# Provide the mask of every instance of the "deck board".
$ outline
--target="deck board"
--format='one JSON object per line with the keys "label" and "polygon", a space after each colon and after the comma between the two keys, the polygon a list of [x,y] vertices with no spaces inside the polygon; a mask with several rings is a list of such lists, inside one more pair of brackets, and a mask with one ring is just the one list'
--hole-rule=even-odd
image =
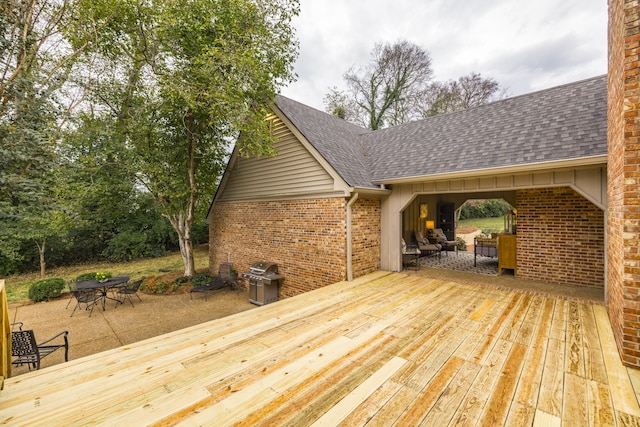
{"label": "deck board", "polygon": [[640,425],[640,407],[632,384],[640,382],[640,374],[621,365],[605,307],[578,302],[398,273],[377,272],[350,282],[342,282],[273,304],[6,380],[0,395],[0,425],[249,425],[253,426],[304,425],[380,426],[431,425]]}

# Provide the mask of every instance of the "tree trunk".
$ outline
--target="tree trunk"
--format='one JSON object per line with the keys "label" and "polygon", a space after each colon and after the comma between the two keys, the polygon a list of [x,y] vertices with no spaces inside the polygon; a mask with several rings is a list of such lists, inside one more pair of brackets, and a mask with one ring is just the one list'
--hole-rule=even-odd
{"label": "tree trunk", "polygon": [[193,243],[191,239],[185,239],[179,235],[179,244],[182,258],[184,266],[184,276],[193,276],[195,273],[195,265],[193,251]]}
{"label": "tree trunk", "polygon": [[177,233],[179,241],[179,246],[184,267],[184,276],[193,276],[195,273],[195,264],[193,252],[193,245],[191,233],[192,220],[192,216],[180,213],[173,215],[164,215],[170,222],[172,226]]}
{"label": "tree trunk", "polygon": [[41,245],[38,241],[35,242],[38,248],[39,253],[40,269],[40,277],[44,279],[46,272],[45,250],[46,245],[46,241],[44,238]]}

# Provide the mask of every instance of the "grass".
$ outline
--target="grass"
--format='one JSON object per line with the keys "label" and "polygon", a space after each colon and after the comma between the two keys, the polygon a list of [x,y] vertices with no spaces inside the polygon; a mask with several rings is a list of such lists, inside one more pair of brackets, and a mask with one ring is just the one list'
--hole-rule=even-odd
{"label": "grass", "polygon": [[[90,272],[105,271],[111,272],[114,276],[119,275],[128,275],[133,279],[162,274],[159,270],[170,270],[174,272],[184,271],[181,255],[177,252],[163,257],[138,260],[126,263],[95,263],[76,265],[51,269],[47,271],[46,278],[58,277],[63,279],[67,282],[73,280],[81,274]],[[40,279],[39,272],[20,274],[5,278],[8,303],[28,300],[28,290],[31,283]],[[195,267],[197,271],[208,268],[208,245],[201,245],[194,248]]]}
{"label": "grass", "polygon": [[477,218],[464,220],[460,220],[457,224],[458,228],[463,227],[470,227],[481,230],[486,233],[487,232],[498,232],[504,230],[504,221],[503,217],[495,217],[493,218]]}

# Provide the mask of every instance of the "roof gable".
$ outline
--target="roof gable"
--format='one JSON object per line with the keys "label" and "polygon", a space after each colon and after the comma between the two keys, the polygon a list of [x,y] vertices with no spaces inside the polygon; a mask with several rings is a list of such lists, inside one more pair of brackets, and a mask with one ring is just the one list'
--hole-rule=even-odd
{"label": "roof gable", "polygon": [[283,96],[277,96],[275,100],[277,108],[281,111],[304,137],[329,163],[345,182],[354,187],[366,187],[377,188],[372,182],[369,166],[363,144],[363,137],[372,132],[339,118],[292,100]]}

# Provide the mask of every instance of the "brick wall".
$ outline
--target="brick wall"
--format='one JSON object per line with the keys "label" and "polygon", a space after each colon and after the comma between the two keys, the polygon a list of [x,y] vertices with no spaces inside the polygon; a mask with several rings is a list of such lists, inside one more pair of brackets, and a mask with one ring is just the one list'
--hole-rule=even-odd
{"label": "brick wall", "polygon": [[352,207],[352,266],[354,278],[380,269],[380,263],[381,257],[380,250],[381,228],[381,203],[379,199],[358,199]]}
{"label": "brick wall", "polygon": [[623,89],[624,38],[623,33],[624,25],[623,21],[624,15],[623,2],[618,0],[609,0],[608,53],[609,57],[608,74],[608,162],[607,166],[608,198],[608,209],[607,236],[608,240],[607,269],[607,285],[608,309],[612,328],[620,349],[623,341],[623,313],[624,301],[622,289],[624,277],[623,266],[624,249],[622,236],[624,211],[623,188],[624,179],[623,174],[624,167],[623,156],[624,150]]}
{"label": "brick wall", "polygon": [[517,234],[517,276],[527,279],[547,281],[553,283],[600,287],[604,287],[604,212],[569,187],[517,191],[516,197],[518,213]]}
{"label": "brick wall", "polygon": [[639,112],[640,104],[639,76],[640,52],[640,7],[637,0],[609,0],[609,21],[608,120],[608,226],[607,291],[609,316],[623,362],[629,366],[640,367],[640,130]]}
{"label": "brick wall", "polygon": [[[331,198],[272,202],[235,203],[217,202],[213,209],[210,227],[210,271],[215,274],[221,263],[226,262],[230,253],[231,261],[239,272],[247,271],[252,262],[261,261],[276,262],[285,279],[279,290],[279,298],[284,298],[315,289],[346,279],[346,198]],[[378,268],[380,260],[380,201],[358,200],[352,207],[353,267],[354,277],[371,272]]]}

